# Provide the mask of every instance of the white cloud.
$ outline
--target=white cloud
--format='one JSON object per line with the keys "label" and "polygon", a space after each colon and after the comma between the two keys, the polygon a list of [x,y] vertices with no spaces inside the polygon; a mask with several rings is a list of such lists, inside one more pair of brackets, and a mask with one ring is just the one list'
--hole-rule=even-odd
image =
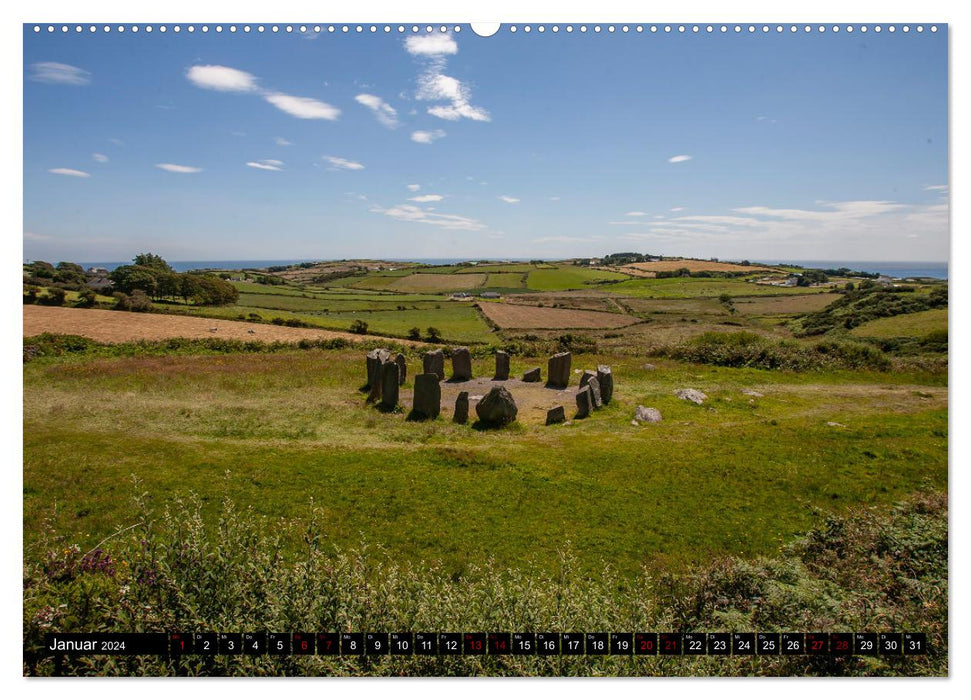
{"label": "white cloud", "polygon": [[591,242],[603,240],[604,236],[595,235],[590,236],[549,236],[533,239],[532,240],[533,243],[573,242]]}
{"label": "white cloud", "polygon": [[[553,196],[548,198],[551,201],[559,201],[562,199],[558,196]],[[486,183],[481,183],[484,184]]]}
{"label": "white cloud", "polygon": [[418,184],[410,184],[406,185],[407,188],[408,189],[413,192],[420,190],[421,186]]}
{"label": "white cloud", "polygon": [[271,159],[262,159],[264,160],[246,162],[247,166],[256,169],[274,171],[282,171],[284,163],[282,161]]}
{"label": "white cloud", "polygon": [[197,167],[175,164],[166,163],[156,164],[157,168],[170,172],[177,173],[197,173],[202,171],[202,169]]}
{"label": "white cloud", "polygon": [[948,185],[929,185],[922,188],[926,191],[931,191],[948,192]]}
{"label": "white cloud", "polygon": [[324,160],[330,163],[330,164],[334,170],[363,170],[364,166],[360,163],[348,160],[343,158],[331,156],[323,156]]}
{"label": "white cloud", "polygon": [[316,119],[335,120],[339,117],[341,110],[326,103],[310,98],[294,96],[281,93],[268,93],[263,96],[269,103],[292,116],[303,119]]}
{"label": "white cloud", "polygon": [[438,56],[453,55],[458,52],[458,45],[449,33],[434,33],[429,34],[409,36],[405,41],[405,48],[408,53],[415,56]]}
{"label": "white cloud", "polygon": [[105,163],[109,161],[108,156],[100,153],[92,153],[92,157],[96,162],[101,163]]}
{"label": "white cloud", "polygon": [[682,207],[673,207],[669,210],[672,212],[678,212],[683,211],[684,208]]}
{"label": "white cloud", "polygon": [[668,163],[678,163],[687,161],[692,159],[692,156],[688,155],[677,155],[668,159]]}
{"label": "white cloud", "polygon": [[420,130],[412,132],[411,136],[411,140],[417,143],[430,144],[437,140],[446,136],[446,134],[443,130],[425,131]]}
{"label": "white cloud", "polygon": [[398,125],[397,114],[396,110],[377,96],[369,94],[359,94],[354,98],[358,103],[366,107],[372,111],[379,122],[385,126],[390,128],[394,128]]}
{"label": "white cloud", "polygon": [[520,199],[506,195],[502,195],[497,198],[507,203],[512,204],[520,202]]}
{"label": "white cloud", "polygon": [[225,92],[252,92],[258,90],[257,78],[249,73],[229,67],[217,65],[198,65],[190,68],[187,72],[186,76],[190,82],[201,88]]}
{"label": "white cloud", "polygon": [[53,168],[48,171],[49,173],[66,176],[86,178],[91,176],[86,172],[69,168]]}
{"label": "white cloud", "polygon": [[427,194],[409,198],[409,201],[419,202],[420,203],[433,202],[437,202],[442,200],[445,198],[441,195],[433,194]]}
{"label": "white cloud", "polygon": [[32,73],[28,76],[30,80],[43,83],[60,84],[80,86],[89,84],[91,80],[91,72],[68,64],[53,62],[42,62],[30,65]]}
{"label": "white cloud", "polygon": [[421,223],[452,230],[466,230],[473,231],[487,228],[482,222],[466,217],[455,215],[433,213],[413,205],[399,204],[389,209],[375,208],[370,209],[375,213],[381,213],[392,218],[402,221]]}
{"label": "white cloud", "polygon": [[632,217],[641,217],[646,216],[649,214],[647,212],[639,211],[633,211],[625,213],[625,216]]}
{"label": "white cloud", "polygon": [[275,143],[280,146],[291,146],[295,144],[282,137],[276,137],[274,140]]}
{"label": "white cloud", "polygon": [[122,147],[125,145],[123,141],[119,139],[115,138],[109,138],[108,141],[117,146]]}
{"label": "white cloud", "polygon": [[648,222],[636,221],[610,221],[608,225],[621,226],[646,226],[651,224]]}
{"label": "white cloud", "polygon": [[859,201],[832,202],[816,202],[828,208],[830,211],[789,209],[777,209],[761,206],[737,208],[733,210],[739,213],[772,217],[791,220],[816,221],[829,221],[839,219],[850,219],[874,216],[905,208],[905,205],[879,200],[863,200]]}
{"label": "white cloud", "polygon": [[27,231],[23,231],[23,238],[29,240],[48,240],[52,238],[50,235],[44,234],[39,234]]}

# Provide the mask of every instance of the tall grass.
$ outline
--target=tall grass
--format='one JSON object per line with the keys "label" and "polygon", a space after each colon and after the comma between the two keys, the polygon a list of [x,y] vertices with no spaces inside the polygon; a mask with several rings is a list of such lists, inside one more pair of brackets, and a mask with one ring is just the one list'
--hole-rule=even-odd
{"label": "tall grass", "polygon": [[[24,674],[189,675],[943,675],[947,674],[947,499],[944,493],[926,491],[886,512],[859,509],[846,517],[827,517],[803,538],[781,548],[777,556],[751,561],[728,557],[682,577],[654,576],[647,569],[634,578],[621,578],[606,564],[598,575],[583,575],[568,545],[560,552],[558,566],[550,574],[533,569],[502,569],[485,560],[458,576],[433,568],[398,563],[365,543],[347,551],[330,545],[322,511],[308,504],[314,515],[299,534],[287,521],[270,522],[225,500],[217,525],[206,528],[198,499],[190,494],[159,513],[151,510],[144,494],[136,496],[137,514],[132,524],[119,524],[119,533],[87,554],[48,531],[26,550],[24,568]],[[42,651],[43,635],[48,632],[95,631],[264,631],[917,631],[927,633],[929,654],[921,657],[491,657],[100,657],[63,659],[59,666]],[[303,537],[302,549],[287,556],[281,542],[296,533]]]}

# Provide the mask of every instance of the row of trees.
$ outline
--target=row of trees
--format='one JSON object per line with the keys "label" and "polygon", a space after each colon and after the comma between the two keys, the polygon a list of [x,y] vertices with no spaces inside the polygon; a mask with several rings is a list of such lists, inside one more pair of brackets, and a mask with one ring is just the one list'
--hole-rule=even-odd
{"label": "row of trees", "polygon": [[137,255],[133,260],[133,264],[121,266],[112,271],[109,276],[113,283],[114,289],[130,295],[138,290],[155,301],[181,299],[187,304],[192,303],[199,305],[226,305],[235,303],[239,297],[238,289],[229,282],[217,276],[194,273],[178,273],[160,256],[150,253]]}

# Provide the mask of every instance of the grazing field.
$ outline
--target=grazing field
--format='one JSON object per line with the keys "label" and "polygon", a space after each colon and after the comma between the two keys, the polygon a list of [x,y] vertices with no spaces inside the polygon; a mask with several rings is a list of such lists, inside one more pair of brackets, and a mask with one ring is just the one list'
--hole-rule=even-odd
{"label": "grazing field", "polygon": [[840,297],[837,293],[818,293],[816,294],[799,294],[776,297],[746,298],[734,298],[732,302],[739,313],[754,315],[786,315],[806,313],[821,310]]}
{"label": "grazing field", "polygon": [[[575,369],[611,363],[615,376],[615,401],[588,419],[550,428],[530,421],[502,431],[484,431],[450,422],[450,407],[439,420],[419,424],[369,407],[358,390],[365,373],[361,350],[305,351],[260,355],[94,358],[77,357],[32,361],[24,365],[24,534],[31,541],[45,518],[85,551],[133,520],[131,474],[158,507],[191,490],[199,494],[207,518],[215,518],[223,496],[258,515],[304,524],[313,506],[320,508],[330,544],[381,544],[395,560],[437,562],[456,574],[491,556],[497,564],[554,566],[556,549],[569,539],[587,572],[600,571],[604,559],[626,576],[646,565],[660,571],[727,555],[753,556],[771,552],[812,522],[812,508],[888,503],[925,484],[944,486],[947,472],[947,389],[904,374],[857,372],[799,374],[698,366],[657,359],[655,371],[644,370],[643,359],[577,354]],[[665,417],[661,424],[636,427],[629,422],[638,404],[657,407]],[[703,390],[710,398],[702,407],[677,399],[674,390],[687,386]],[[514,357],[513,374],[535,365],[545,366],[545,358]],[[494,361],[489,357],[474,361],[475,376],[491,376]],[[421,360],[411,355],[409,379]],[[762,397],[747,396],[741,389],[758,390]]]}
{"label": "grazing field", "polygon": [[948,309],[933,309],[923,311],[872,320],[853,328],[850,334],[859,337],[885,338],[900,337],[922,337],[934,332],[948,332]]}
{"label": "grazing field", "polygon": [[479,307],[486,316],[501,329],[578,329],[619,328],[637,323],[639,319],[626,315],[592,311],[529,306],[521,304],[511,304],[480,302]]}
{"label": "grazing field", "polygon": [[524,283],[525,273],[509,272],[489,272],[487,280],[484,286],[491,288],[520,289],[524,287]]}
{"label": "grazing field", "polygon": [[438,328],[445,340],[458,343],[487,343],[494,339],[491,328],[480,315],[474,306],[467,303],[441,302],[437,307],[399,310],[350,311],[323,313],[314,317],[322,323],[339,323],[341,328],[349,328],[352,321],[362,321],[368,323],[368,332],[372,334],[405,337],[412,328],[419,327],[424,335],[427,326]]}
{"label": "grazing field", "polygon": [[488,276],[484,273],[458,274],[439,274],[417,273],[396,279],[388,288],[403,292],[440,292],[463,291],[474,289],[483,286]]}
{"label": "grazing field", "polygon": [[563,265],[551,269],[549,268],[538,267],[529,273],[527,280],[528,289],[539,291],[560,291],[574,289],[587,289],[598,282],[611,281],[621,281],[629,278],[625,275],[618,273],[570,265]]}
{"label": "grazing field", "polygon": [[723,294],[727,294],[733,297],[740,296],[787,296],[819,293],[821,289],[809,287],[794,287],[782,288],[766,285],[759,285],[738,279],[696,278],[681,277],[679,278],[646,278],[634,279],[604,287],[605,291],[626,296],[654,298],[680,298],[717,297]]}
{"label": "grazing field", "polygon": [[270,342],[278,341],[295,343],[302,339],[343,338],[356,341],[363,340],[360,335],[316,329],[281,327],[274,325],[161,314],[38,306],[23,306],[23,337],[49,333],[84,336],[101,342],[114,343],[142,340],[157,341],[172,338],[218,338]]}

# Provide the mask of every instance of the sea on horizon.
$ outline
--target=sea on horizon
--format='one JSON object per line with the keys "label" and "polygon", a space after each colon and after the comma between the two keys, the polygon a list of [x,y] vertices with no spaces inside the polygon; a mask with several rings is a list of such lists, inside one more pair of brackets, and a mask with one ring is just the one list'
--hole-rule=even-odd
{"label": "sea on horizon", "polygon": [[[784,259],[763,259],[752,261],[772,265],[796,265],[807,268],[826,269],[846,268],[855,271],[883,274],[894,278],[923,277],[948,280],[948,262],[920,261],[907,262],[895,261],[788,260]],[[287,260],[222,260],[200,261],[168,261],[177,272],[205,269],[259,269],[274,266],[292,265],[307,262],[319,262],[319,259],[291,259]],[[447,265],[474,260],[474,258],[424,258],[402,259],[387,258],[387,262],[408,262],[432,265]],[[93,267],[105,268],[110,271],[122,265],[130,264],[130,260],[122,262],[84,262],[79,264],[86,268]],[[502,258],[512,262],[528,262],[531,258]]]}

